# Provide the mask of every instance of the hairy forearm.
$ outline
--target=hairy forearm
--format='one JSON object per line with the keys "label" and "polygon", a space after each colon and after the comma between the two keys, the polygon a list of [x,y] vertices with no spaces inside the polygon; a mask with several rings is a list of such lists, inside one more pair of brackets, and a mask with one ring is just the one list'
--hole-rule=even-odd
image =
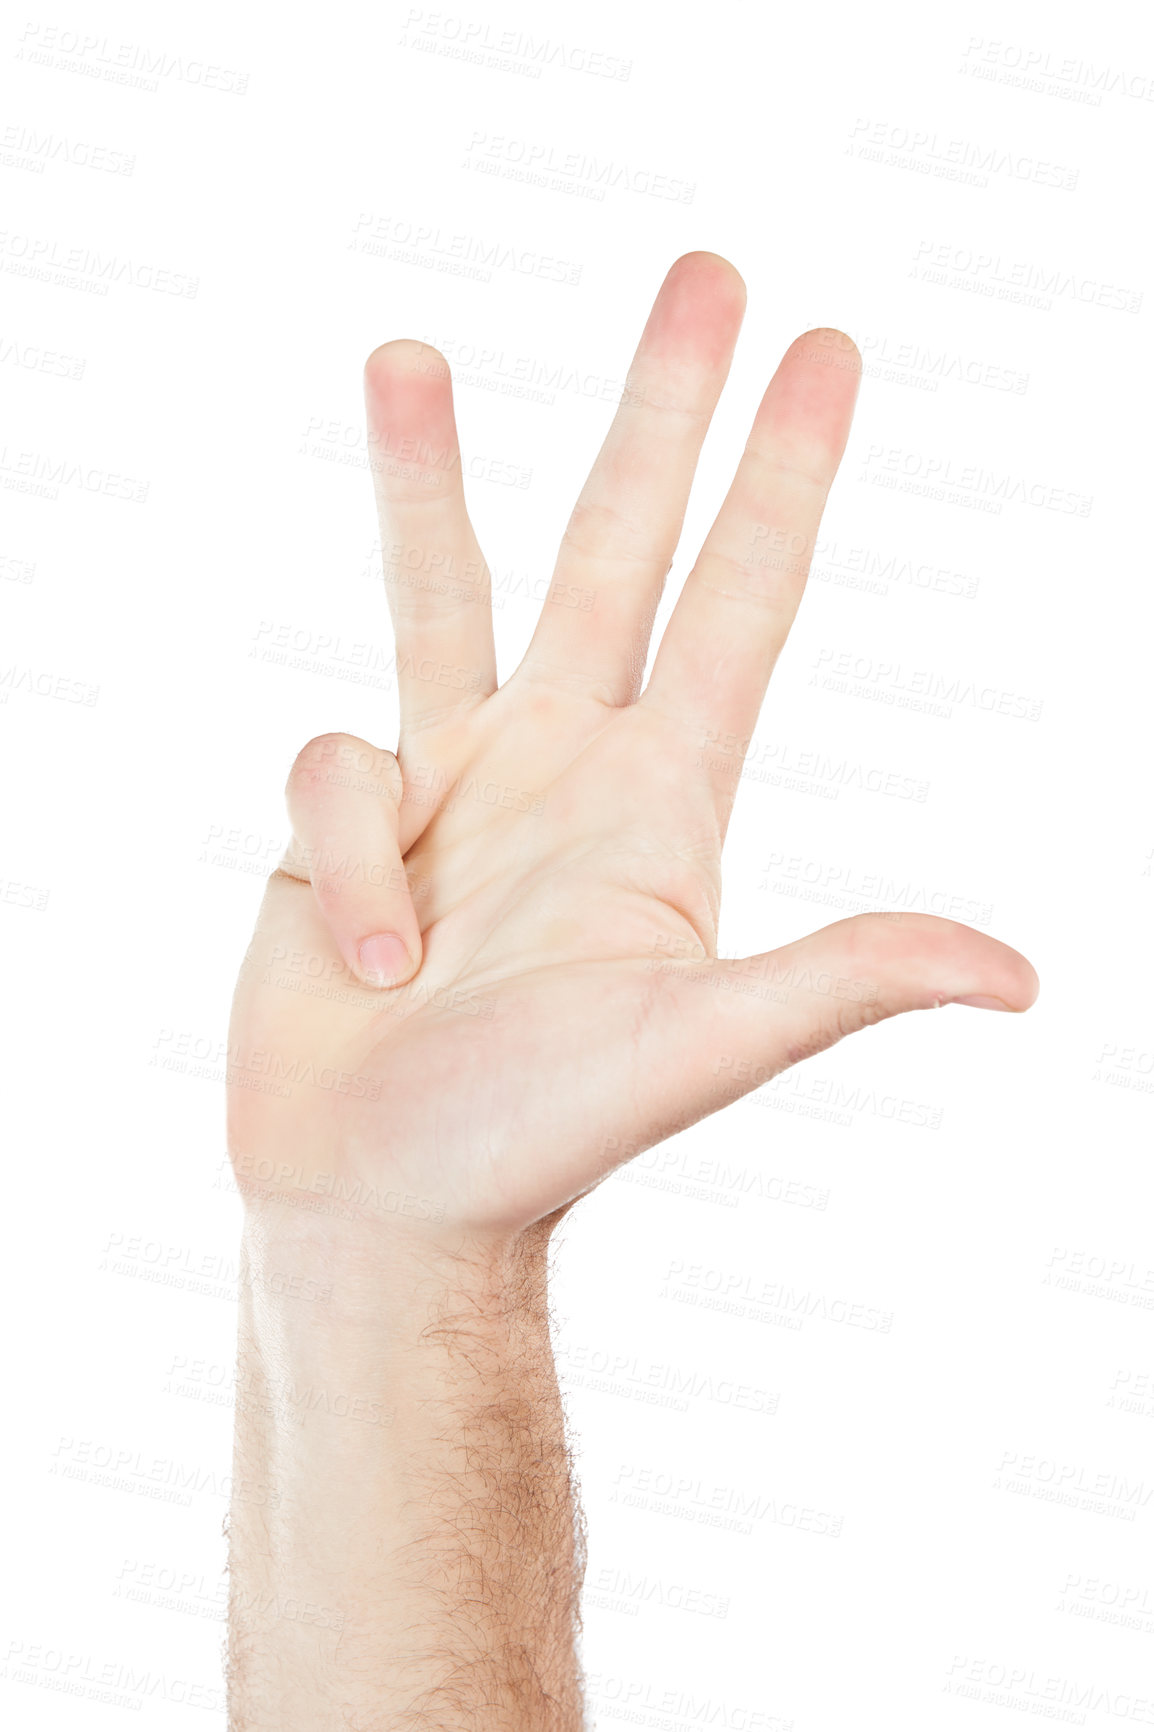
{"label": "hairy forearm", "polygon": [[465,1256],[393,1235],[374,1238],[357,1224],[275,1219],[258,1208],[247,1217],[243,1243],[233,1500],[230,1516],[229,1732],[401,1732],[415,1727],[462,1732],[579,1732],[583,1718],[575,1643],[584,1551],[549,1340],[546,1294],[548,1231],[540,1227],[510,1243]]}

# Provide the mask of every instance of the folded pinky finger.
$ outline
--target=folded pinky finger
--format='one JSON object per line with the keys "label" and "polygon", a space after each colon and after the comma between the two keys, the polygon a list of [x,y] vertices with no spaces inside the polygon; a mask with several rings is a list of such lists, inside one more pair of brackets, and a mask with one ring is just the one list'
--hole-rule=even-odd
{"label": "folded pinky finger", "polygon": [[311,883],[320,909],[347,966],[367,985],[383,988],[403,985],[416,973],[422,958],[421,934],[398,843],[398,819],[403,781],[395,755],[348,734],[335,733],[316,737],[299,753],[288,778],[286,797],[293,834],[281,871]]}

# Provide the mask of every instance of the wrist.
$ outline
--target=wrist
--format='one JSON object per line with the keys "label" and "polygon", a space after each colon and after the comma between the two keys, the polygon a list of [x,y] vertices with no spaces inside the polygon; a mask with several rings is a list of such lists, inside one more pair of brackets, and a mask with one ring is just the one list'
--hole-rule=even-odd
{"label": "wrist", "polygon": [[[419,1175],[410,1171],[404,1180],[357,1176],[349,1160],[333,1158],[325,1168],[310,1158],[280,1159],[236,1147],[230,1136],[230,1160],[246,1223],[300,1242],[363,1245],[367,1253],[377,1243],[388,1257],[426,1250],[433,1255],[482,1262],[546,1241],[577,1198],[570,1198],[536,1219],[501,1219],[500,1212],[471,1206],[474,1201],[446,1191],[435,1182],[422,1184]],[[411,1169],[434,1162],[409,1162]]]}
{"label": "wrist", "polygon": [[259,1335],[261,1321],[296,1321],[304,1331],[329,1333],[340,1326],[370,1328],[373,1338],[426,1326],[447,1312],[461,1313],[478,1326],[517,1316],[544,1313],[549,1243],[554,1222],[551,1218],[515,1232],[468,1233],[462,1228],[432,1230],[391,1221],[337,1218],[313,1215],[274,1201],[246,1202],[241,1241],[241,1279]]}
{"label": "wrist", "polygon": [[274,1210],[287,1222],[294,1220],[357,1224],[371,1228],[436,1232],[451,1221],[445,1199],[414,1186],[405,1179],[360,1176],[346,1157],[332,1152],[327,1158],[311,1149],[286,1148],[279,1140],[273,1152],[263,1152],[259,1141],[244,1147],[233,1132],[229,1152],[236,1188],[247,1210],[271,1214]]}

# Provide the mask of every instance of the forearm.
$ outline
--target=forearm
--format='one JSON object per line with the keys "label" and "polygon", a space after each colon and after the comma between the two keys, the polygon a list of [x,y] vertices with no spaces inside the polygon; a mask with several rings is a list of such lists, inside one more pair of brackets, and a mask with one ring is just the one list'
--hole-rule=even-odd
{"label": "forearm", "polygon": [[546,1300],[547,1230],[537,1229],[498,1249],[461,1258],[402,1238],[370,1239],[360,1225],[312,1220],[287,1224],[256,1208],[247,1217],[243,1243],[233,1500],[230,1518],[230,1732],[397,1732],[418,1727],[457,1732],[575,1732],[583,1725],[575,1644],[583,1551],[549,1339]]}

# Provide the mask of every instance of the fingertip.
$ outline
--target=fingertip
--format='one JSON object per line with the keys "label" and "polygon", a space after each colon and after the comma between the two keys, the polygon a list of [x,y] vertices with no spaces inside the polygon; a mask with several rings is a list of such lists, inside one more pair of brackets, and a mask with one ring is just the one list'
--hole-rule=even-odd
{"label": "fingertip", "polygon": [[996,950],[996,979],[990,988],[991,995],[1001,1000],[1006,1008],[1018,1014],[1032,1007],[1039,994],[1040,982],[1036,971],[1024,955],[1002,941],[993,939]]}
{"label": "fingertip", "polygon": [[733,266],[718,255],[700,252],[683,255],[670,267],[649,314],[634,363],[649,369],[658,368],[662,392],[667,388],[665,370],[670,367],[705,367],[711,378],[711,390],[720,388],[720,380],[728,369],[744,315],[746,298],[745,284]]}
{"label": "fingertip", "polygon": [[1019,1013],[1031,1007],[1039,993],[1038,976],[1025,956],[991,934],[962,922],[919,911],[891,910],[860,914],[835,923],[813,936],[827,940],[842,955],[844,970],[876,983],[883,992],[896,991],[906,1008],[934,1009],[951,1004],[986,1000],[982,1008],[1002,1007]]}
{"label": "fingertip", "polygon": [[1040,992],[1040,980],[1036,971],[1026,958],[1019,956],[1019,971],[1020,989],[1012,1006],[1017,1012],[1023,1012],[1031,1008],[1037,1000]]}
{"label": "fingertip", "polygon": [[666,281],[675,276],[690,276],[708,281],[713,286],[730,288],[744,306],[747,296],[747,286],[736,266],[724,256],[707,250],[695,250],[678,256],[667,273]]}
{"label": "fingertip", "polygon": [[398,436],[456,445],[451,366],[438,349],[414,339],[400,338],[379,346],[365,361],[363,377],[364,395],[371,429],[395,431]]}
{"label": "fingertip", "polygon": [[955,990],[943,996],[942,1003],[959,1004],[975,1008],[999,1010],[1020,1014],[1032,1007],[1040,993],[1040,982],[1036,971],[1026,957],[1001,941],[984,934],[990,948],[978,952],[974,959],[977,964],[970,976],[980,975],[981,983],[970,990]]}
{"label": "fingertip", "polygon": [[449,363],[441,352],[431,345],[420,340],[411,338],[396,338],[379,345],[366,359],[363,370],[367,382],[384,385],[398,376],[405,376],[415,372],[438,373],[447,378],[450,372]]}
{"label": "fingertip", "polygon": [[826,365],[837,365],[845,370],[861,373],[862,357],[857,345],[847,333],[833,327],[816,327],[804,333],[796,339],[792,347],[807,359],[816,360]]}
{"label": "fingertip", "polygon": [[770,380],[755,417],[754,428],[798,467],[817,473],[826,471],[831,482],[847,442],[861,381],[861,357],[851,338],[831,328],[816,328],[793,340]]}
{"label": "fingertip", "polygon": [[356,964],[358,974],[365,984],[376,989],[393,988],[404,984],[413,977],[420,965],[420,957],[414,959],[410,949],[396,932],[372,934],[363,939],[357,947]]}

